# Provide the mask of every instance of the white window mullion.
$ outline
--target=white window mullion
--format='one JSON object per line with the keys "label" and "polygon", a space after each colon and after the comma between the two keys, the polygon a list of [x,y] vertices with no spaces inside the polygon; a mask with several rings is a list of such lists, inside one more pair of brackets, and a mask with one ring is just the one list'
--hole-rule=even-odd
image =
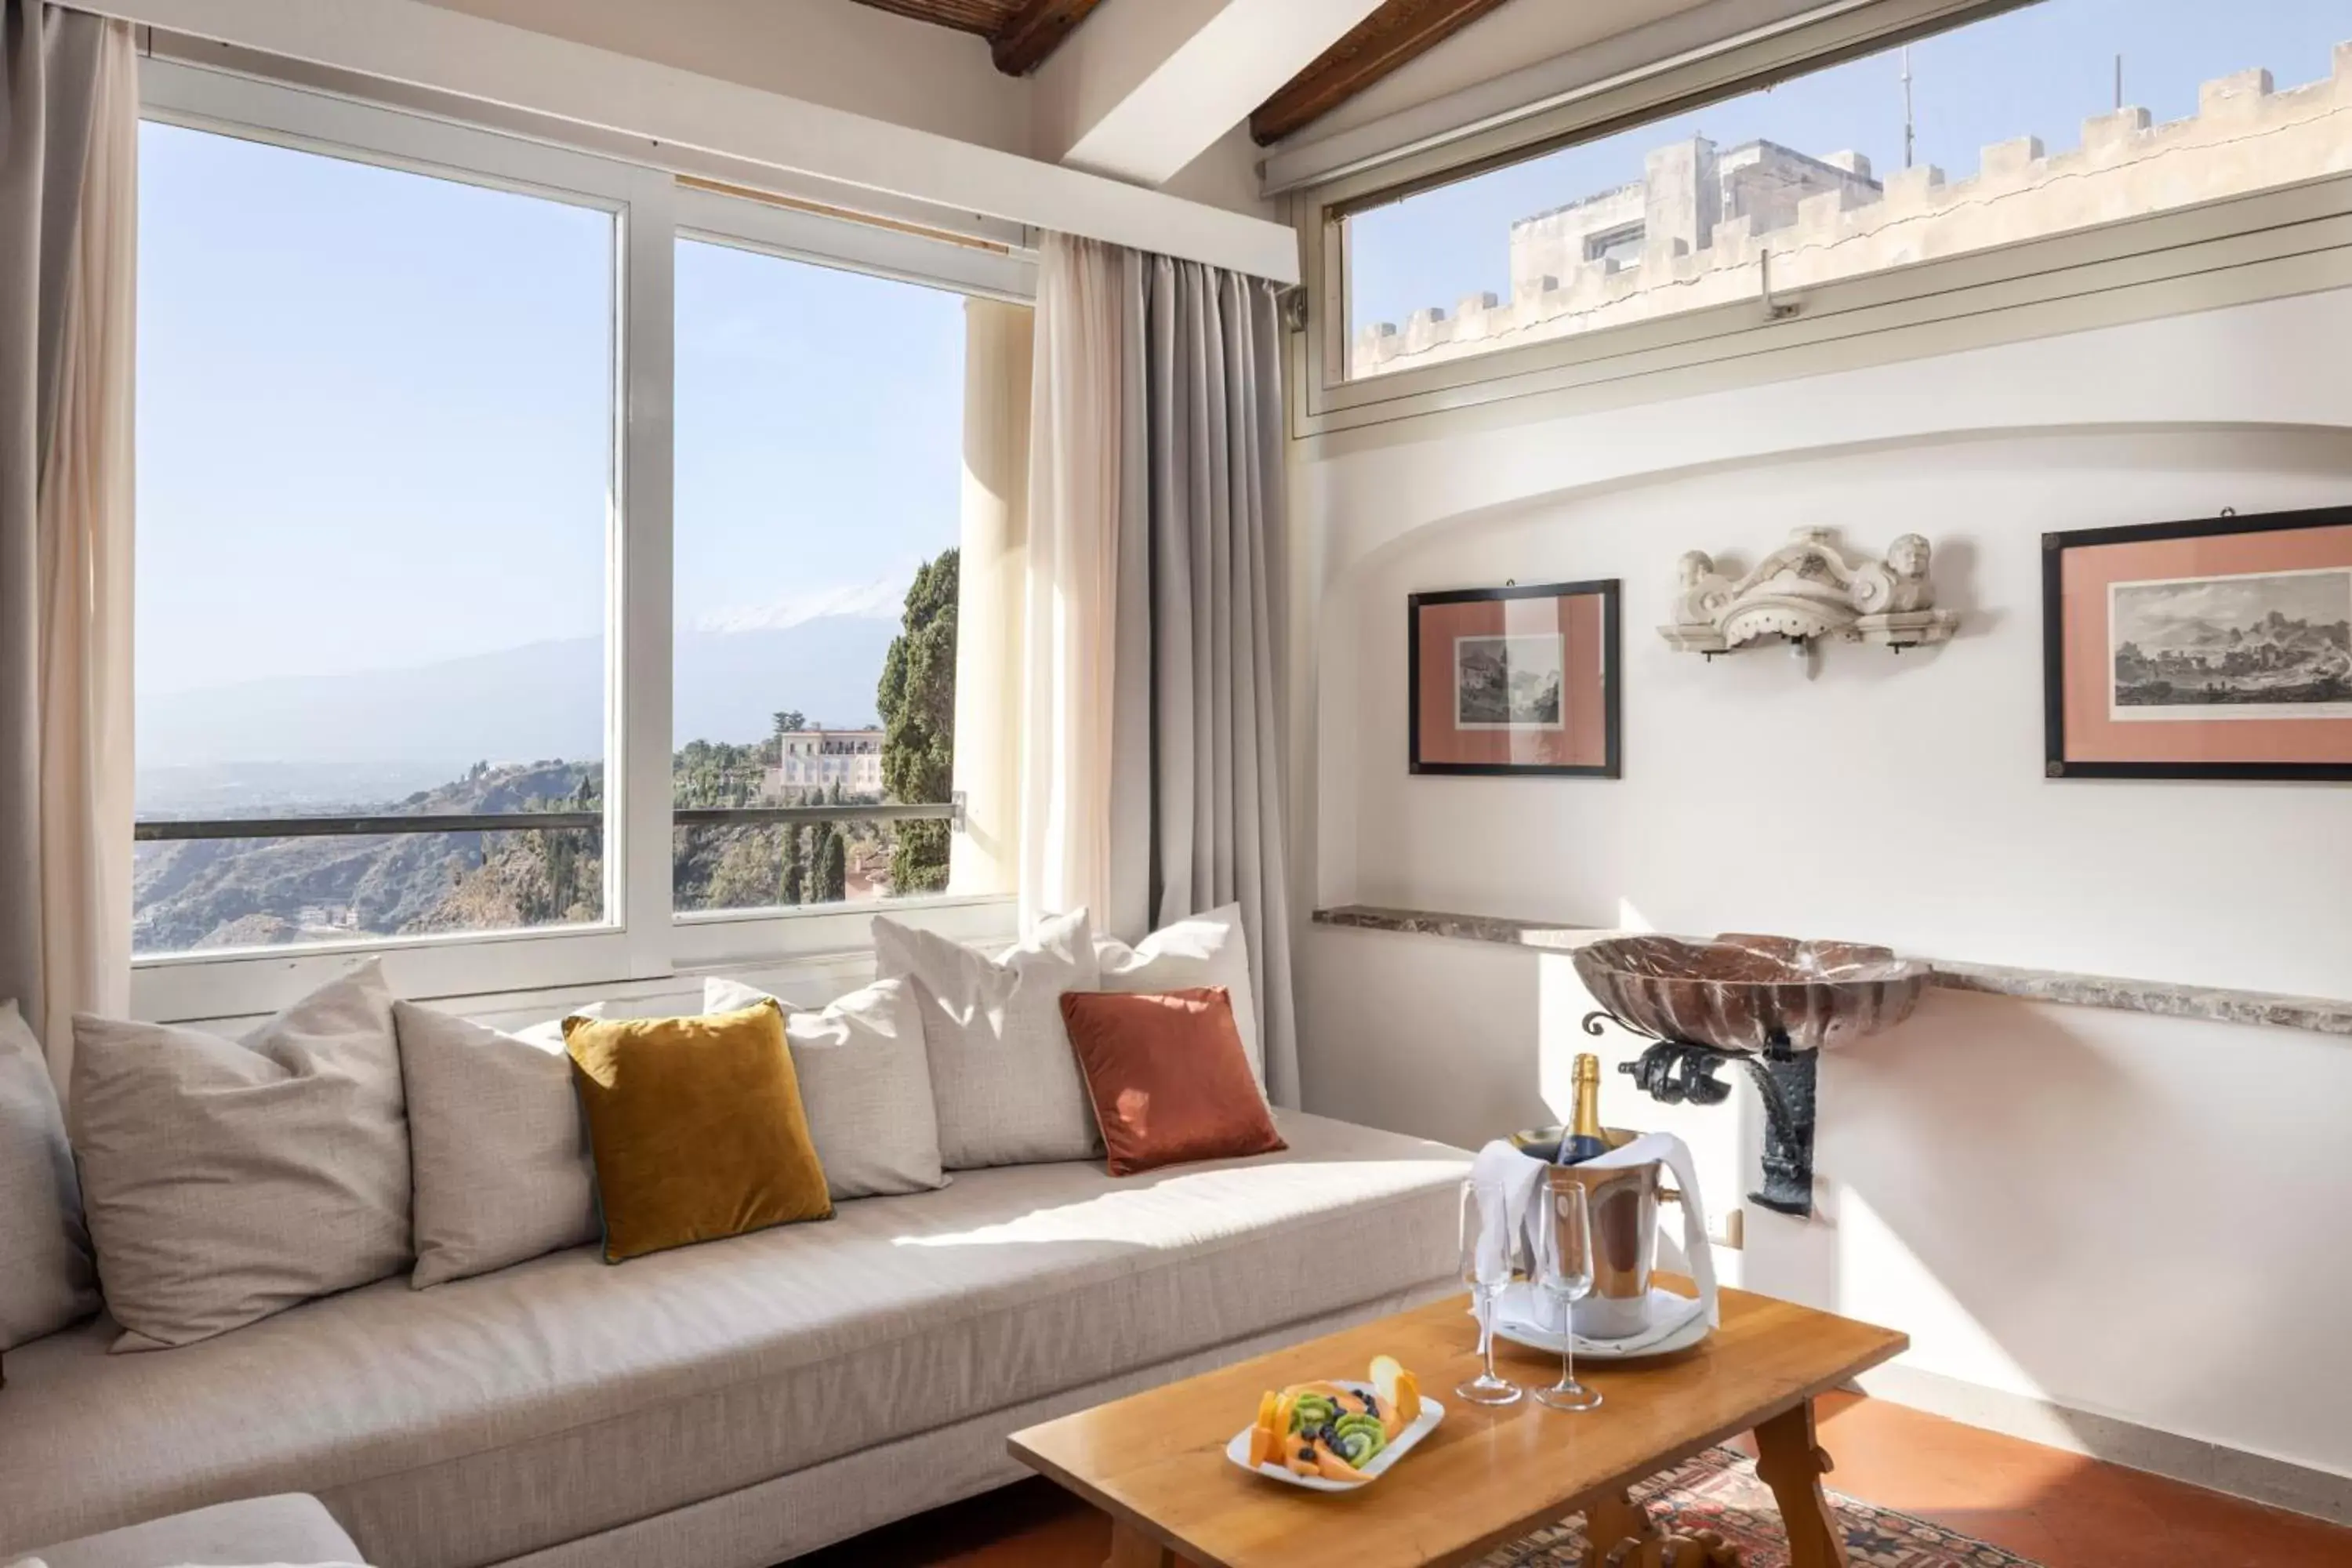
{"label": "white window mullion", "polygon": [[621,452],[612,590],[611,679],[614,799],[609,818],[620,833],[619,851],[608,858],[612,903],[626,926],[631,976],[666,974],[673,963],[671,841],[673,544],[673,423],[675,186],[667,176],[647,170],[634,184],[621,242]]}

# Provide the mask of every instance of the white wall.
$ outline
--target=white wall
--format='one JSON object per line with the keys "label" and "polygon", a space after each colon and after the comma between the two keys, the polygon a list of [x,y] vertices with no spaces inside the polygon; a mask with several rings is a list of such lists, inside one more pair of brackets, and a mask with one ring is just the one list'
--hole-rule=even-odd
{"label": "white wall", "polygon": [[[1697,931],[1741,928],[1875,940],[1937,956],[2322,994],[2352,995],[2352,787],[2048,781],[2042,777],[2039,591],[2042,531],[2352,501],[2352,294],[2319,295],[1581,416],[1531,401],[1302,444],[1293,475],[1301,554],[1322,586],[1309,604],[1313,879],[1318,904],[1352,900]],[[2339,1127],[2352,1091],[2352,1041],[1937,992],[1906,1027],[1824,1061],[1820,1217],[1807,1225],[1748,1206],[1748,1249],[1724,1260],[1750,1285],[1907,1329],[1918,1369],[2349,1476],[2352,1434],[2336,1397],[2352,1377],[2337,1303],[2352,1292],[2352,1258],[2331,1240],[2352,1192]],[[1586,1000],[1565,957],[1429,938],[1317,929],[1303,947],[1303,1070],[1308,1108],[1469,1143],[1559,1113]],[[1625,583],[1623,780],[1414,779],[1405,773],[1405,595],[1421,589],[1614,576]],[[1777,648],[1705,662],[1660,640],[1679,552],[1696,547],[1752,562],[1800,524],[1830,524],[1870,550],[1909,530],[1935,542],[1939,600],[1968,614],[1961,637],[1924,655],[1840,646],[1822,650],[1815,675]],[[1718,1207],[1752,1184],[1756,1109],[1664,1111],[1611,1075],[1611,1120],[1685,1131]]]}

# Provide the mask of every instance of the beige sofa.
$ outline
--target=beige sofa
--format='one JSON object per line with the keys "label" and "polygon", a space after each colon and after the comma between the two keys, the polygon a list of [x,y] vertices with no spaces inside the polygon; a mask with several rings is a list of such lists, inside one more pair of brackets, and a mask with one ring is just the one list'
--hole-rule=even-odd
{"label": "beige sofa", "polygon": [[[112,1355],[104,1318],[10,1352],[0,1402],[0,1556],[233,1500],[310,1492],[380,1568],[758,1568],[1018,1477],[1003,1440],[1018,1426],[1424,1300],[1451,1288],[1461,1151],[1299,1113],[1283,1112],[1288,1152],[1113,1179],[1093,1163],[962,1171],[941,1191],[843,1203],[836,1217],[606,1267],[590,1247],[419,1291],[401,1278],[302,1306],[208,1342],[167,1351]],[[60,1561],[141,1568],[135,1555]]]}

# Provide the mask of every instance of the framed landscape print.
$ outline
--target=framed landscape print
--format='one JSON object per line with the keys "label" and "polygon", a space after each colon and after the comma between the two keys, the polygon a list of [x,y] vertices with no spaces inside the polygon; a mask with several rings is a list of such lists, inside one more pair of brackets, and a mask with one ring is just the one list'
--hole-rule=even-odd
{"label": "framed landscape print", "polygon": [[1446,591],[1410,595],[1408,695],[1411,771],[1415,773],[1620,776],[1619,583],[1608,580],[1536,586]]}
{"label": "framed landscape print", "polygon": [[2052,777],[2352,781],[2352,507],[2044,535],[2044,642],[2046,773]]}

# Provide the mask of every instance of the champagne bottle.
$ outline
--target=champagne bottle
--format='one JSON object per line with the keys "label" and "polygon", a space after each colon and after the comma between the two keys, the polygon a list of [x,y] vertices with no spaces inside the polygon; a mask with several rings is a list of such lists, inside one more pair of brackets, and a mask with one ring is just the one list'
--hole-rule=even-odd
{"label": "champagne bottle", "polygon": [[1580,1163],[1607,1152],[1608,1145],[1602,1131],[1598,1109],[1600,1065],[1597,1056],[1587,1052],[1577,1055],[1573,1066],[1574,1105],[1570,1128],[1561,1142],[1556,1163],[1564,1166]]}

